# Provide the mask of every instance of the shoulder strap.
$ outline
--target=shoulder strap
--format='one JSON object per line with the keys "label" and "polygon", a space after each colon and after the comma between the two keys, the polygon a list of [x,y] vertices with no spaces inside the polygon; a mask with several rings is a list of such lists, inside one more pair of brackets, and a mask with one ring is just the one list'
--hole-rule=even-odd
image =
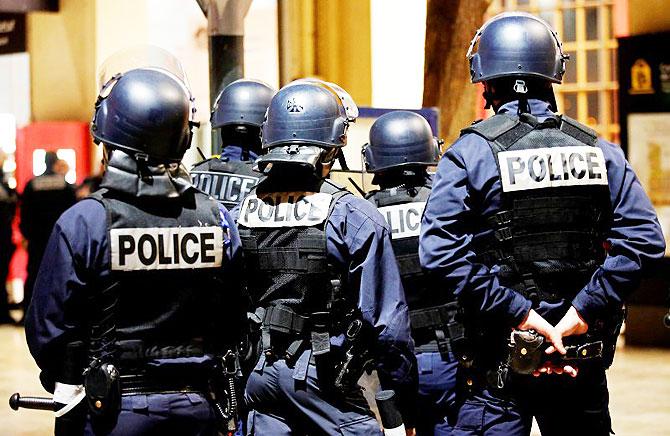
{"label": "shoulder strap", "polygon": [[595,146],[598,138],[597,133],[592,129],[565,115],[560,116],[560,130],[564,133],[585,144]]}
{"label": "shoulder strap", "polygon": [[487,119],[475,122],[465,129],[461,130],[461,136],[470,133],[474,133],[490,141],[494,141],[505,133],[519,125],[520,123],[519,119],[505,114],[497,114]]}
{"label": "shoulder strap", "polygon": [[488,119],[476,123],[461,131],[461,135],[472,133],[479,135],[488,141],[496,152],[500,152],[506,150],[520,139],[533,130],[533,126],[527,123],[521,121],[518,117],[505,114],[497,114]]}

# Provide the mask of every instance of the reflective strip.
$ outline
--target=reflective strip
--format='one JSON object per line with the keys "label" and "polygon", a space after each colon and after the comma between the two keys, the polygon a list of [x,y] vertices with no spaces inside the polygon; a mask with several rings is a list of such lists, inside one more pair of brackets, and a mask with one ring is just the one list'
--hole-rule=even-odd
{"label": "reflective strip", "polygon": [[246,197],[242,204],[240,211],[239,224],[249,228],[311,227],[326,222],[333,197],[325,193],[318,193],[290,192],[288,193],[274,193],[259,197],[255,194]]}
{"label": "reflective strip", "polygon": [[419,236],[420,230],[420,226],[423,212],[425,208],[426,202],[412,202],[408,203],[381,207],[378,209],[389,225],[392,233],[392,239],[398,239]]}
{"label": "reflective strip", "polygon": [[223,240],[223,228],[216,226],[200,226],[196,227],[128,228],[110,229],[111,244],[111,270],[122,271],[179,269],[196,269],[214,267],[218,267],[222,265],[224,247]]}
{"label": "reflective strip", "polygon": [[501,181],[504,192],[522,191],[543,188],[570,186],[608,185],[606,164],[602,150],[598,147],[586,146],[567,146],[558,147],[506,151],[498,153]]}

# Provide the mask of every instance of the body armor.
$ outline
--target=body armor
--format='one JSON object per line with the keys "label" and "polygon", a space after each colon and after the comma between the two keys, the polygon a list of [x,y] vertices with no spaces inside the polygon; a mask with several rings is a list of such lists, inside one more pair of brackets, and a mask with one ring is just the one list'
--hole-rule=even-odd
{"label": "body armor", "polygon": [[597,146],[597,137],[594,131],[565,116],[550,117],[541,122],[528,113],[515,116],[500,114],[465,129],[462,133],[476,133],[487,140],[496,158],[502,187],[501,210],[483,218],[482,227],[488,230],[474,238],[473,242],[479,261],[487,266],[500,265],[499,277],[501,284],[521,292],[536,305],[540,300],[547,301],[570,300],[582,289],[604,258],[604,232],[609,223],[610,205],[606,166],[602,152]]}
{"label": "body armor", "polygon": [[194,186],[212,197],[221,203],[230,210],[237,206],[252,190],[258,182],[261,173],[253,171],[253,161],[234,161],[224,158],[211,158],[197,164],[191,172],[192,181]]}
{"label": "body armor", "polygon": [[225,305],[224,285],[221,274],[226,236],[222,227],[222,218],[217,204],[193,189],[174,200],[144,198],[139,199],[117,191],[102,189],[91,196],[105,207],[108,219],[111,274],[100,283],[98,294],[92,297],[91,341],[90,358],[105,360],[107,355],[112,352],[122,371],[139,367],[149,359],[201,356],[206,353],[216,354],[224,350],[221,321]]}
{"label": "body armor", "polygon": [[250,297],[262,322],[263,339],[262,348],[266,353],[271,350],[291,357],[302,351],[305,339],[309,341],[315,354],[328,351],[330,335],[341,312],[339,306],[343,301],[343,290],[347,286],[342,281],[341,273],[334,271],[328,260],[327,252],[326,227],[332,208],[339,198],[350,193],[329,181],[325,181],[311,192],[283,192],[259,193],[256,189],[243,201],[238,222],[244,253],[245,273]]}
{"label": "body armor", "polygon": [[449,359],[448,354],[463,338],[463,329],[457,319],[457,304],[447,300],[448,295],[435,286],[431,287],[429,279],[421,267],[419,257],[419,231],[424,208],[431,191],[430,183],[425,186],[401,186],[372,192],[367,199],[377,206],[391,228],[392,243],[410,312],[412,335],[415,340],[418,352],[440,352],[445,360]]}

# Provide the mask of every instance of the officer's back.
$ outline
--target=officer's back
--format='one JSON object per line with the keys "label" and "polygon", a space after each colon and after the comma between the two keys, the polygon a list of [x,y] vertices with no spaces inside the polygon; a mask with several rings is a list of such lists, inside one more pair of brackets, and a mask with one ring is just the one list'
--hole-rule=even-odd
{"label": "officer's back", "polygon": [[[99,190],[65,212],[57,222],[46,250],[49,261],[42,264],[35,287],[35,299],[27,317],[26,334],[30,350],[42,372],[42,382],[62,403],[77,407],[56,420],[57,433],[72,434],[84,427],[85,433],[140,434],[216,434],[218,429],[227,429],[233,412],[226,404],[235,404],[222,364],[222,357],[234,349],[244,314],[236,273],[229,266],[239,253],[239,238],[229,213],[211,198],[195,189],[180,159],[190,145],[194,123],[191,92],[177,76],[152,67],[117,72],[103,88],[97,102],[91,130],[96,141],[104,146],[106,170]],[[82,400],[73,387],[84,384],[86,397]],[[132,128],[119,121],[133,119]]]}

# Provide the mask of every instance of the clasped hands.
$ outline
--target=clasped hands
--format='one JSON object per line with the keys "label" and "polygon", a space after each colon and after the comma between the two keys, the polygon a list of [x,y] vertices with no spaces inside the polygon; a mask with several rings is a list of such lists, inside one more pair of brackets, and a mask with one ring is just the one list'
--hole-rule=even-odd
{"label": "clasped hands", "polygon": [[[545,351],[547,355],[557,352],[563,355],[567,354],[561,338],[573,335],[580,335],[586,333],[588,329],[588,325],[572,305],[556,326],[553,326],[535,311],[531,309],[525,319],[519,324],[518,328],[522,330],[534,330],[545,337],[551,344]],[[559,365],[553,364],[548,361],[532,373],[536,377],[545,374],[566,374],[572,377],[576,377],[578,373],[578,368],[571,365]]]}

